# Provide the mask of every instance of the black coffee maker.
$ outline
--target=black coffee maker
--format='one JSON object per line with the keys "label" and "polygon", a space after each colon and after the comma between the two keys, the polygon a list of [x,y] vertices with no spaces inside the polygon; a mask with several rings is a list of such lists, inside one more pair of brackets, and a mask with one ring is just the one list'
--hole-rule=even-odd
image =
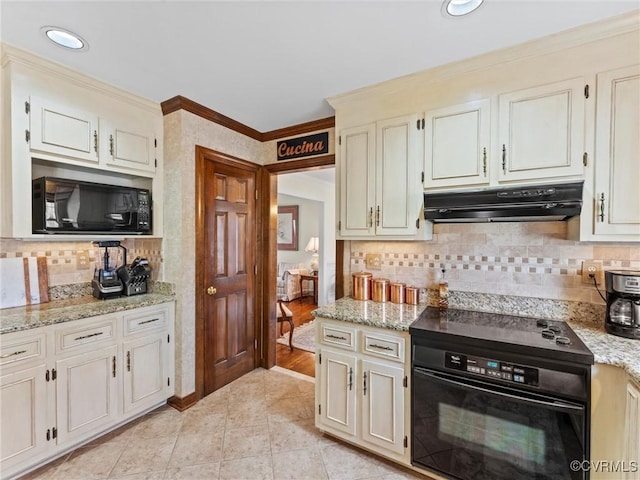
{"label": "black coffee maker", "polygon": [[621,270],[617,271],[605,271],[605,279],[607,295],[607,307],[605,328],[607,332],[619,336],[634,339],[640,339],[640,271],[628,271]]}

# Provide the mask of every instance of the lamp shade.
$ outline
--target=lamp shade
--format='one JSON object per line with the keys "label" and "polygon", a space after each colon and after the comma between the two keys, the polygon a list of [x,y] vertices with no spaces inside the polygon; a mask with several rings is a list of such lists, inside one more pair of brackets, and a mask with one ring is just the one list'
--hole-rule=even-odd
{"label": "lamp shade", "polygon": [[306,252],[310,252],[317,253],[319,249],[319,237],[311,237],[306,246],[305,249]]}

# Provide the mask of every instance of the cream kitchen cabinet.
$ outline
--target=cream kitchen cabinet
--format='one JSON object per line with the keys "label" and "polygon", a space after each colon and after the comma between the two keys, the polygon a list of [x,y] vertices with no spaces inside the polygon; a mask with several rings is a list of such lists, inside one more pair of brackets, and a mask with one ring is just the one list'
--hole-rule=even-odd
{"label": "cream kitchen cabinet", "polygon": [[101,123],[105,126],[101,129],[102,134],[101,138],[102,152],[106,165],[127,169],[154,172],[157,165],[156,153],[157,145],[157,134],[152,131],[152,123],[130,119],[121,119],[116,122],[106,119]]}
{"label": "cream kitchen cabinet", "polygon": [[595,182],[594,192],[596,203],[593,231],[597,235],[632,235],[640,242],[640,196],[638,186],[640,174],[640,65],[627,67],[597,74],[596,123]]}
{"label": "cream kitchen cabinet", "polygon": [[524,181],[571,176],[580,176],[584,174],[583,158],[585,145],[584,137],[585,121],[585,97],[584,92],[586,81],[582,78],[575,78],[562,81],[499,95],[499,121],[498,134],[500,157],[499,182]]}
{"label": "cream kitchen cabinet", "polygon": [[21,332],[3,334],[1,339],[0,386],[2,436],[0,468],[5,476],[10,477],[46,462],[119,425],[164,403],[173,393],[174,362],[173,357],[173,301],[157,305],[51,325]]}
{"label": "cream kitchen cabinet", "polygon": [[442,187],[475,186],[489,185],[490,181],[488,160],[490,156],[491,140],[490,99],[484,99],[447,107],[425,111],[425,122],[424,148],[425,156],[425,189]]}
{"label": "cream kitchen cabinet", "polygon": [[405,464],[409,463],[407,414],[409,410],[408,373],[406,367],[408,360],[405,347],[409,335],[384,329],[357,326],[348,323],[319,319],[316,333],[319,350],[317,354],[316,401],[317,405],[316,427],[335,436]]}
{"label": "cream kitchen cabinet", "polygon": [[626,467],[628,471],[626,480],[640,480],[640,387],[628,378],[626,389],[625,422],[625,443],[624,458]]}
{"label": "cream kitchen cabinet", "polygon": [[417,228],[416,221],[421,213],[420,206],[422,202],[420,183],[421,166],[418,160],[418,115],[407,115],[347,129],[341,131],[338,139],[340,156],[338,163],[340,187],[340,194],[338,234],[341,238],[384,237],[408,237],[416,234]]}
{"label": "cream kitchen cabinet", "polygon": [[3,472],[42,454],[49,448],[46,433],[48,429],[51,437],[51,427],[47,423],[47,372],[45,362],[46,345],[44,335],[38,332],[19,332],[2,341],[0,348],[0,427],[0,463]]}

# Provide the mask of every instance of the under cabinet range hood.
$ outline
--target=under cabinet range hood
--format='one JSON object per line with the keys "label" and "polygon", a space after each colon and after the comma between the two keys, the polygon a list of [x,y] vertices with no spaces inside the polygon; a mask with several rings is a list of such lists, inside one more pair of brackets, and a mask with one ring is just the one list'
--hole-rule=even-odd
{"label": "under cabinet range hood", "polygon": [[425,219],[438,223],[519,222],[564,220],[580,214],[582,203],[583,181],[577,182],[527,186],[516,186],[452,192],[424,193],[424,211]]}

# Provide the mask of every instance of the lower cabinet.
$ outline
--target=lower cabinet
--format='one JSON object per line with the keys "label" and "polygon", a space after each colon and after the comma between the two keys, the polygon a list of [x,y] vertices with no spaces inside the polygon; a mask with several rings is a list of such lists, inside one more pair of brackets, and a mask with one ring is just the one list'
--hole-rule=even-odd
{"label": "lower cabinet", "polygon": [[410,464],[408,441],[409,432],[406,415],[409,411],[408,368],[405,346],[408,342],[408,334],[379,328],[362,327],[347,323],[321,319],[317,319],[316,342],[320,347],[316,355],[316,426],[323,431],[402,463]]}
{"label": "lower cabinet", "polygon": [[624,457],[625,463],[628,467],[627,480],[640,480],[640,387],[629,379],[626,386],[625,433],[625,453]]}
{"label": "lower cabinet", "polygon": [[3,478],[9,478],[40,465],[81,444],[165,402],[173,393],[174,360],[173,355],[174,302],[162,304],[47,326],[25,331],[2,335],[0,361],[0,469]]}

